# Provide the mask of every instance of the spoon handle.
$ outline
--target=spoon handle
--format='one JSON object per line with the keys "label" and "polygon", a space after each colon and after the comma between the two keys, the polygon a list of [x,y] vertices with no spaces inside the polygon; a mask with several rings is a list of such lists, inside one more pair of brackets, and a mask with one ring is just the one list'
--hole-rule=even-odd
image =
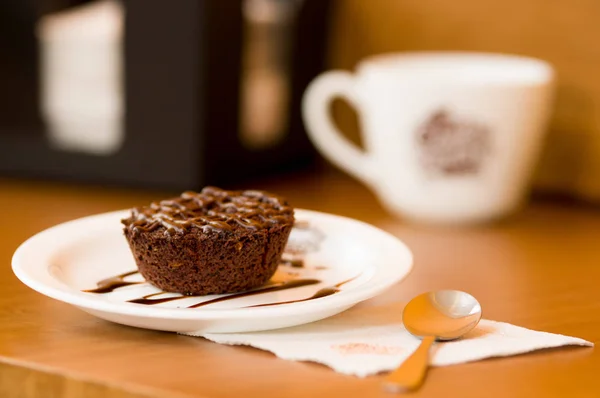
{"label": "spoon handle", "polygon": [[429,351],[431,346],[435,340],[435,336],[425,336],[419,347],[394,371],[388,375],[384,383],[385,388],[392,392],[399,392],[407,390],[414,390],[420,386],[424,378],[428,366],[429,356]]}

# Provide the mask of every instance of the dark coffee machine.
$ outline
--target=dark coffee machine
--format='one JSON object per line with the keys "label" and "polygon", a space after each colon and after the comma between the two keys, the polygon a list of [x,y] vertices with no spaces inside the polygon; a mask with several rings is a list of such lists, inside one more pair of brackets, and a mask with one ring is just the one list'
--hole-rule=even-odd
{"label": "dark coffee machine", "polygon": [[173,3],[157,0],[87,1],[54,0],[38,1],[9,0],[0,4],[0,73],[4,83],[0,95],[0,170],[1,174],[171,189],[193,189],[208,184],[224,184],[254,175],[308,165],[316,155],[304,132],[300,116],[300,100],[306,85],[324,69],[330,2],[321,0],[179,0]]}

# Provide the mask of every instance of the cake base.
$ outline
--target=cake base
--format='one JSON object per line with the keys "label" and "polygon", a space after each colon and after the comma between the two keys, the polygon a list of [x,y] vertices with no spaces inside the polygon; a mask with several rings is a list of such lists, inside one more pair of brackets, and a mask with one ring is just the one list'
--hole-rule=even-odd
{"label": "cake base", "polygon": [[126,229],[125,234],[140,272],[147,281],[162,290],[189,295],[202,295],[232,293],[254,289],[263,285],[272,277],[276,270],[293,225],[276,225],[270,228],[246,233],[221,231],[209,232],[197,231],[181,235],[166,235],[162,229],[134,234]]}

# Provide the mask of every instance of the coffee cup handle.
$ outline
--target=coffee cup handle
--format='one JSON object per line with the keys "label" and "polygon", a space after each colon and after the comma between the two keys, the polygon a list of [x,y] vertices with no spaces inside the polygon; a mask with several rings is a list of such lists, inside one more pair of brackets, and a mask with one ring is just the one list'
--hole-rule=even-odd
{"label": "coffee cup handle", "polygon": [[334,124],[330,114],[330,103],[335,97],[347,100],[359,113],[360,109],[355,88],[355,79],[352,74],[342,71],[329,71],[319,76],[309,84],[304,94],[302,102],[302,111],[304,124],[309,138],[324,157],[340,168],[346,171],[368,185],[374,184],[371,160],[368,154],[362,151],[341,134]]}

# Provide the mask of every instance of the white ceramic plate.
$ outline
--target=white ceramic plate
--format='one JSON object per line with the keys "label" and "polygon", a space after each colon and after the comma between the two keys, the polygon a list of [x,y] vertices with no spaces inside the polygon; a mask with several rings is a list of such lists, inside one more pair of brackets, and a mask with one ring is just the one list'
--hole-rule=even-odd
{"label": "white ceramic plate", "polygon": [[[290,281],[311,280],[303,286],[285,289],[272,289],[249,295],[188,297],[169,300],[154,301],[152,305],[129,302],[150,295],[149,300],[180,296],[164,292],[144,282],[138,273],[120,279],[127,282],[142,282],[121,287],[106,293],[92,293],[83,291],[96,288],[101,280],[136,270],[133,258],[122,232],[120,221],[129,211],[121,211],[91,216],[61,224],[37,234],[22,244],[14,254],[12,264],[14,273],[25,284],[44,295],[74,305],[95,316],[114,322],[137,327],[167,331],[215,333],[258,331],[292,326],[319,320],[341,312],[360,302],[379,294],[405,277],[412,267],[411,251],[395,237],[370,225],[348,218],[317,212],[297,209],[295,213],[297,222],[291,234],[284,258],[294,260],[294,264],[282,263],[267,287],[290,286]],[[210,300],[214,301],[197,308],[187,308]],[[325,297],[311,298],[318,293],[331,293]]]}

